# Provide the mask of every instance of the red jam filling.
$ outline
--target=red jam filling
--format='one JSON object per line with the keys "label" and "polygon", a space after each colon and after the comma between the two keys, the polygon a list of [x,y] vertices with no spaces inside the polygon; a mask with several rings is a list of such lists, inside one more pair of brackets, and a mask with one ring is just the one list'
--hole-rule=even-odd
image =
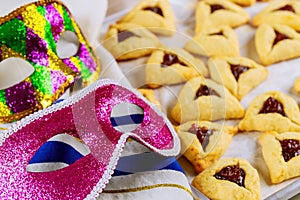
{"label": "red jam filling", "polygon": [[203,96],[207,96],[214,95],[220,97],[220,95],[214,90],[205,85],[201,85],[198,90],[197,90],[195,99],[197,99],[199,97]]}
{"label": "red jam filling", "polygon": [[232,72],[232,73],[237,81],[239,80],[240,75],[250,69],[249,68],[249,67],[244,66],[240,65],[234,65],[230,64],[230,68]]}
{"label": "red jam filling", "polygon": [[278,113],[282,115],[282,116],[286,116],[284,110],[283,106],[279,101],[272,97],[269,97],[264,103],[262,108],[259,113],[260,114],[274,113]]}
{"label": "red jam filling", "polygon": [[281,141],[280,142],[282,149],[282,155],[284,158],[285,162],[287,162],[294,157],[299,156],[300,154],[300,141],[298,140],[290,139],[286,139]]}
{"label": "red jam filling", "polygon": [[274,11],[289,11],[295,13],[296,13],[293,7],[292,6],[287,4],[287,5],[284,6]]}
{"label": "red jam filling", "polygon": [[177,63],[181,65],[185,66],[187,65],[183,63],[179,60],[177,55],[171,54],[165,54],[163,60],[163,62],[161,64],[162,67],[170,66],[174,64],[178,64]]}
{"label": "red jam filling", "polygon": [[280,42],[281,41],[287,39],[291,39],[289,37],[284,34],[281,33],[275,30],[276,37],[275,38],[273,44],[273,46]]}
{"label": "red jam filling", "polygon": [[151,11],[161,16],[163,16],[163,12],[162,12],[161,8],[157,7],[147,7],[142,10],[145,10]]}
{"label": "red jam filling", "polygon": [[118,41],[121,42],[131,37],[139,37],[137,35],[129,31],[118,31]]}
{"label": "red jam filling", "polygon": [[220,32],[208,34],[211,36],[217,35],[222,36],[224,36],[223,31],[220,31]]}
{"label": "red jam filling", "polygon": [[213,176],[216,178],[222,180],[227,180],[235,183],[240,186],[245,187],[244,183],[245,175],[246,175],[243,169],[242,169],[237,165],[233,165],[235,166],[229,166],[225,167],[220,171]]}
{"label": "red jam filling", "polygon": [[202,147],[205,152],[207,145],[208,147],[210,136],[213,135],[214,131],[215,130],[209,129],[208,128],[204,126],[200,127],[197,126],[197,124],[192,124],[191,128],[187,131],[194,134],[196,134],[197,137],[202,146]]}
{"label": "red jam filling", "polygon": [[211,13],[213,13],[218,10],[225,9],[222,5],[217,4],[213,4],[209,6],[211,7]]}

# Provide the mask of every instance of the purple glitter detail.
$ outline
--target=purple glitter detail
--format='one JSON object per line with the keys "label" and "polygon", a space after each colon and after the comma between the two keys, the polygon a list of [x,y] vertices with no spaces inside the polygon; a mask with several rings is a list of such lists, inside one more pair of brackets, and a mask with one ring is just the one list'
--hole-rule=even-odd
{"label": "purple glitter detail", "polygon": [[7,104],[9,106],[10,110],[14,112],[14,113],[18,113],[29,109],[35,106],[37,101],[36,101],[34,88],[33,87],[31,83],[24,81],[20,83],[5,90],[5,92]]}
{"label": "purple glitter detail", "polygon": [[90,52],[88,50],[84,44],[80,44],[80,46],[77,54],[80,59],[87,67],[92,72],[96,71],[96,66],[97,68],[96,64],[93,59]]}
{"label": "purple glitter detail", "polygon": [[18,15],[17,18],[17,19],[22,20],[23,20],[23,19],[22,15]]}
{"label": "purple glitter detail", "polygon": [[50,74],[52,85],[52,93],[55,94],[58,89],[61,88],[61,85],[66,82],[66,77],[65,77],[63,72],[60,71],[56,71],[52,70],[51,69]]}
{"label": "purple glitter detail", "polygon": [[69,58],[65,58],[67,59],[63,59],[63,62],[71,69],[75,72],[77,72],[75,73],[79,72],[79,70]]}
{"label": "purple glitter detail", "polygon": [[63,18],[60,14],[55,8],[52,4],[46,6],[46,14],[45,16],[46,18],[49,22],[51,24],[52,32],[54,39],[56,42],[58,41],[61,34],[64,28],[64,23]]}
{"label": "purple glitter detail", "polygon": [[48,55],[48,48],[46,42],[42,39],[36,34],[31,29],[27,28],[27,38],[26,47],[27,59],[37,64],[44,66],[49,66]]}

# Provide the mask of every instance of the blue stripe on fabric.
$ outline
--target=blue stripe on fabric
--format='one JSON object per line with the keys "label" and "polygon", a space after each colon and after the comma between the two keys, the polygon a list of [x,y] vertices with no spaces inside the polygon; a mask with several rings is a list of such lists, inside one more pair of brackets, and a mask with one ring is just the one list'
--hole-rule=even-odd
{"label": "blue stripe on fabric", "polygon": [[57,104],[64,101],[64,99],[59,99],[55,101],[54,104]]}
{"label": "blue stripe on fabric", "polygon": [[[174,162],[167,166],[159,169],[157,170],[171,170],[178,171],[184,173],[183,170],[179,164],[178,161],[175,160]],[[121,176],[133,174],[133,173],[122,171],[121,171],[117,169],[115,169],[114,172],[115,173],[111,176]]]}
{"label": "blue stripe on fabric", "polygon": [[138,172],[142,172],[160,170],[166,169],[178,171],[184,173],[183,170],[177,161],[174,157],[170,158],[167,158],[156,153],[150,152],[149,153],[145,153],[122,157],[119,159],[118,164],[114,172],[113,176],[127,175],[132,174]]}
{"label": "blue stripe on fabric", "polygon": [[110,119],[113,127],[125,125],[129,125],[134,123],[135,124],[141,124],[143,122],[144,116],[143,114],[131,114],[133,115],[129,115],[117,117],[111,117]]}
{"label": "blue stripe on fabric", "polygon": [[70,165],[71,164],[75,162],[84,156],[81,154],[71,146],[65,143],[57,141],[49,141],[47,142],[41,146],[33,157],[28,164],[43,163],[60,162],[65,163]]}

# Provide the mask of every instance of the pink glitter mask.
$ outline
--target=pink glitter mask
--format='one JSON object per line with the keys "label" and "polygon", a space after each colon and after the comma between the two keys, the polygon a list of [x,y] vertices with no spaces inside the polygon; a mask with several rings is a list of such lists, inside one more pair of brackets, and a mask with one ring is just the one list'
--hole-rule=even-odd
{"label": "pink glitter mask", "polygon": [[[48,107],[54,102],[74,83],[74,79],[80,76],[82,79],[82,86],[85,86],[97,80],[100,72],[100,65],[96,56],[93,52],[91,47],[82,34],[78,26],[66,6],[59,2],[54,0],[43,0],[25,5],[17,9],[4,17],[0,17],[0,62],[10,58],[19,58],[27,62],[34,67],[34,71],[30,76],[16,84],[4,89],[0,89],[0,123],[8,123],[22,118],[38,110]],[[64,35],[62,34],[68,31],[77,37],[79,46],[77,52],[69,57],[61,59],[58,55],[59,39]],[[14,69],[17,66],[10,66]]]}
{"label": "pink glitter mask", "polygon": [[[180,145],[179,140],[172,126],[165,116],[153,106],[147,103],[147,100],[139,94],[130,89],[108,80],[103,80],[95,83],[69,99],[27,117],[15,124],[0,137],[0,199],[93,199],[99,195],[110,179],[128,137],[134,138],[154,151],[166,156],[174,156],[178,154],[180,150]],[[45,142],[54,136],[62,133],[68,134],[75,137],[79,137],[91,149],[91,154],[84,157],[67,167],[56,171],[40,173],[26,172],[26,166],[37,151]],[[139,126],[134,131],[122,133],[116,130],[111,123],[111,114],[114,107],[125,102],[136,105],[143,109],[144,113],[144,117]]]}

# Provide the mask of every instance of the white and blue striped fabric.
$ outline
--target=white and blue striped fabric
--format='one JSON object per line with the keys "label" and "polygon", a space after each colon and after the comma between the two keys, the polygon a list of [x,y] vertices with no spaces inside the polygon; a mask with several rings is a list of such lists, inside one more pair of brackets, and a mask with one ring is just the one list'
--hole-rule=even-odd
{"label": "white and blue striped fabric", "polygon": [[[167,181],[168,185],[178,185],[189,190],[189,186],[182,169],[177,161],[175,157],[167,158],[151,151],[144,146],[134,140],[128,140],[113,175],[111,182],[113,182],[106,187],[113,189],[119,186],[114,186],[114,182],[125,178],[131,183],[135,183],[139,186],[140,181],[136,181],[140,178],[148,176],[147,183],[148,184],[160,183],[160,181],[164,183]],[[30,172],[46,172],[58,170],[70,166],[78,160],[91,153],[87,145],[86,145],[79,139],[67,134],[59,134],[48,140],[45,144],[40,147],[28,164],[26,169]],[[125,132],[133,130],[142,123],[144,117],[143,110],[139,107],[132,104],[119,104],[122,106],[117,106],[114,108],[110,119],[113,127],[122,132]],[[98,200],[107,199],[139,199],[146,191],[149,197],[145,199],[157,199],[157,197],[151,198],[152,191],[158,190],[175,193],[173,196],[183,195],[184,200],[185,199],[191,200],[191,194],[184,190],[172,187],[166,188],[163,187],[159,189],[152,188],[153,190],[130,193],[118,193],[111,194],[105,192],[99,196]],[[165,180],[158,180],[162,177],[170,177]],[[134,187],[136,184],[132,184],[127,187]],[[158,193],[156,194],[159,196],[162,194]]]}
{"label": "white and blue striped fabric", "polygon": [[53,137],[40,147],[33,157],[30,161],[26,168],[30,172],[47,172],[56,170],[61,169],[67,167],[86,155],[90,154],[90,151],[88,147],[78,139],[70,135],[66,134],[60,134]]}
{"label": "white and blue striped fabric", "polygon": [[137,128],[143,121],[144,116],[144,112],[142,108],[136,105],[129,103],[125,102],[127,103],[122,103],[117,105],[113,107],[112,112],[110,118],[112,125],[115,129],[121,132],[129,132]]}
{"label": "white and blue striped fabric", "polygon": [[[26,169],[30,172],[47,172],[61,169],[67,167],[87,155],[91,153],[88,147],[78,139],[74,137],[67,134],[59,134],[49,140],[43,145],[40,147],[28,164]],[[125,148],[126,154],[122,155],[118,162],[117,168],[115,169],[114,176],[125,175],[132,174],[137,172],[150,171],[161,169],[171,169],[179,171],[183,171],[177,162],[175,158],[167,158],[153,152],[142,150],[144,152],[137,153],[126,151],[126,146]],[[136,143],[134,140],[128,143]]]}

